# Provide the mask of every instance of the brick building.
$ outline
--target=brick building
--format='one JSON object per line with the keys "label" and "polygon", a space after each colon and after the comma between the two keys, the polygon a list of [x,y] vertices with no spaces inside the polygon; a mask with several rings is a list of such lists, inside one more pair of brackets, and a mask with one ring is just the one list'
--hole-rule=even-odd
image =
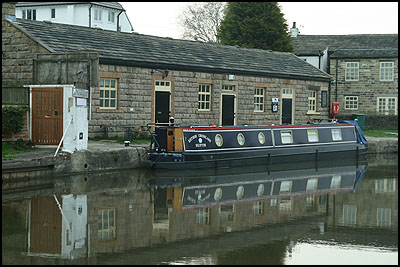
{"label": "brick building", "polygon": [[[226,125],[298,123],[314,122],[328,119],[330,102],[327,97],[331,76],[307,63],[290,53],[286,53],[213,44],[136,34],[102,30],[78,26],[19,19],[8,17],[3,28],[3,83],[10,83],[18,80],[19,84],[40,84],[34,78],[34,74],[44,69],[34,69],[33,60],[41,54],[98,53],[98,65],[92,66],[98,73],[91,87],[89,133],[90,137],[101,134],[105,128],[110,132],[120,136],[124,134],[124,127],[129,126],[138,134],[143,133],[145,125],[149,122],[166,122],[170,116],[174,116],[176,122],[182,124],[209,124]],[[278,99],[278,110],[272,110],[272,99]],[[65,71],[63,66],[47,76],[56,75]],[[76,80],[75,76],[69,79],[70,83]],[[23,46],[20,43],[30,43]]]}

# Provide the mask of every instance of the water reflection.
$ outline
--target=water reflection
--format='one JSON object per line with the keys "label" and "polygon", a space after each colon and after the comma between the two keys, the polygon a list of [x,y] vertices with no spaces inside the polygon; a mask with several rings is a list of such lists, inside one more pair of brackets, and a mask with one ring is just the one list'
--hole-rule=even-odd
{"label": "water reflection", "polygon": [[144,170],[133,170],[100,174],[45,178],[8,185],[2,196],[2,225],[3,264],[132,264],[271,264],[310,263],[309,249],[322,246],[331,250],[351,246],[354,251],[361,251],[366,248],[397,254],[398,200],[397,165],[367,167],[364,161],[353,164],[334,164],[330,162],[316,166],[288,166],[283,170],[272,170],[261,167],[248,169],[230,169],[189,173],[175,172],[161,173]]}

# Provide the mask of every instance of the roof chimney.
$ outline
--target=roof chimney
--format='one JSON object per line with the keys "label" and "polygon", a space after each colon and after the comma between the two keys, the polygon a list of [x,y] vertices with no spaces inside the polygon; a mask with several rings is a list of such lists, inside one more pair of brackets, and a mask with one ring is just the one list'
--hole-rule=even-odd
{"label": "roof chimney", "polygon": [[296,38],[297,36],[300,32],[298,28],[296,26],[296,22],[293,22],[293,26],[290,30],[291,36],[292,37]]}

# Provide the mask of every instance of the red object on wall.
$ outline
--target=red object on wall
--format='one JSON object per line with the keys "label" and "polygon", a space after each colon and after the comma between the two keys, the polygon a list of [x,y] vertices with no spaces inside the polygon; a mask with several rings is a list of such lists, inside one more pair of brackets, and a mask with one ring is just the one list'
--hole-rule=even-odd
{"label": "red object on wall", "polygon": [[333,119],[335,119],[335,115],[338,114],[339,114],[339,102],[332,102],[332,109]]}

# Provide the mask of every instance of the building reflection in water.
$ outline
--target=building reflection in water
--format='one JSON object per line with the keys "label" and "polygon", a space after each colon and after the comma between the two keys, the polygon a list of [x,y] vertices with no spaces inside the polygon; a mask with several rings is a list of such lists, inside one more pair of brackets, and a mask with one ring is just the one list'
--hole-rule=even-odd
{"label": "building reflection in water", "polygon": [[[340,166],[281,170],[249,169],[225,169],[216,174],[198,172],[194,174],[178,172],[157,173],[143,170],[132,170],[120,172],[53,178],[51,187],[32,190],[17,189],[3,193],[3,263],[52,263],[63,264],[72,259],[88,259],[82,263],[99,264],[100,258],[108,253],[125,252],[132,249],[153,247],[159,244],[174,243],[206,237],[218,237],[212,246],[202,250],[201,243],[184,245],[183,251],[208,251],[213,257],[200,254],[194,259],[210,263],[225,263],[236,256],[220,249],[230,243],[230,252],[254,246],[275,251],[273,258],[264,260],[282,264],[284,256],[296,245],[296,239],[328,240],[334,238],[347,242],[351,239],[362,244],[397,248],[397,242],[385,237],[397,232],[398,223],[397,206],[397,169],[388,175],[379,176],[371,170],[371,179],[366,174],[366,164]],[[143,262],[137,256],[135,263],[148,263],[152,260],[161,259],[162,251],[148,253]],[[371,231],[364,229],[374,229],[373,233],[380,232],[380,238],[375,234],[369,238]]]}

